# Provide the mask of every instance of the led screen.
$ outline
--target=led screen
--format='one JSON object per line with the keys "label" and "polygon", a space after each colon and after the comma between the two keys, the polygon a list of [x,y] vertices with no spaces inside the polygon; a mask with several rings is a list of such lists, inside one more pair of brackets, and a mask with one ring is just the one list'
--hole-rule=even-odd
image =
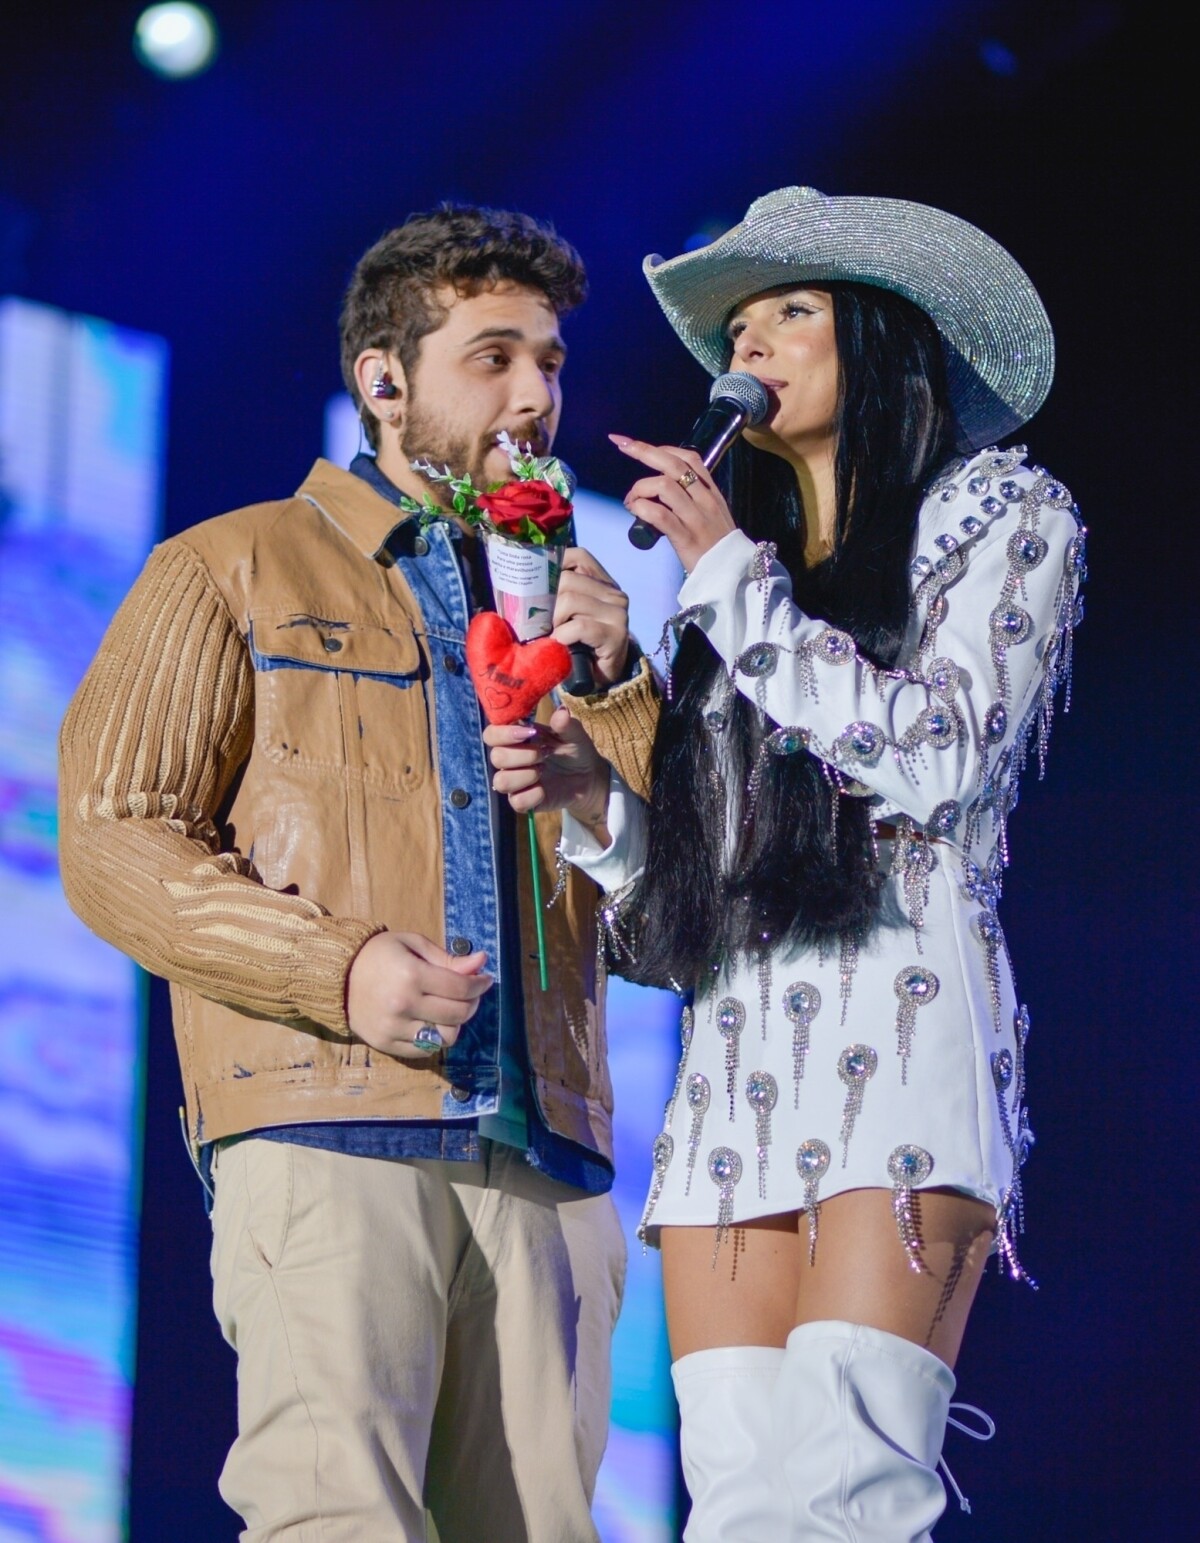
{"label": "led screen", "polygon": [[159,528],[167,349],[160,338],[12,298],[0,300],[0,918],[0,1518],[0,1543],[108,1543],[123,1536],[136,1291],[140,988],[136,967],[87,931],[68,909],[58,881],[56,854],[56,735],[67,702]]}

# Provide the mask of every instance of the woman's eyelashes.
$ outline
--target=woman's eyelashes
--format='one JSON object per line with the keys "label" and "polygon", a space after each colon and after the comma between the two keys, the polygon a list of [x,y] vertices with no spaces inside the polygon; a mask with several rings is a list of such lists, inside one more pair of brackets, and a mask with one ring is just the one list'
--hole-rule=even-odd
{"label": "woman's eyelashes", "polygon": [[[785,299],[778,307],[774,318],[777,322],[781,322],[794,319],[799,316],[815,314],[818,308],[815,304],[797,299]],[[748,325],[743,319],[730,324],[727,335],[730,343],[736,342]]]}

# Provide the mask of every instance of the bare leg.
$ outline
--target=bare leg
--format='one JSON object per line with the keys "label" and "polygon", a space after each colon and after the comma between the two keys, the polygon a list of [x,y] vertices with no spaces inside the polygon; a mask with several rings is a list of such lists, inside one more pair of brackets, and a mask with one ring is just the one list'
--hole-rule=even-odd
{"label": "bare leg", "polygon": [[671,1352],[675,1360],[693,1352],[731,1345],[773,1346],[782,1349],[794,1324],[803,1259],[797,1212],[757,1220],[734,1228],[729,1241],[718,1250],[714,1267],[715,1228],[708,1227],[662,1227],[661,1236],[664,1293]]}
{"label": "bare leg", "polygon": [[928,1349],[951,1368],[956,1362],[967,1320],[986,1262],[996,1221],[992,1206],[952,1190],[924,1190],[915,1197],[924,1269],[918,1274],[912,1268],[899,1241],[887,1190],[858,1190],[837,1196],[821,1208],[816,1263],[811,1267],[804,1249],[796,1296],[794,1324],[839,1318],[892,1333]]}
{"label": "bare leg", "polygon": [[896,1334],[931,1351],[953,1367],[991,1243],[995,1223],[993,1207],[956,1191],[924,1190],[916,1197],[924,1271],[913,1272],[898,1238],[888,1190],[865,1189],[843,1193],[821,1204],[815,1265],[809,1266],[807,1216],[792,1212],[736,1226],[713,1266],[714,1228],[664,1227],[661,1233],[665,1298],[672,1355],[676,1359],[693,1351],[731,1345],[782,1346],[798,1324],[831,1319],[851,1321]]}

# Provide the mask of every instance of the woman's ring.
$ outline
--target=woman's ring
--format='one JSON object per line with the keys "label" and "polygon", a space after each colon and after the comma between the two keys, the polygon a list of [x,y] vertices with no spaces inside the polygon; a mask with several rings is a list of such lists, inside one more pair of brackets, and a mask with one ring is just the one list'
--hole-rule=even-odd
{"label": "woman's ring", "polygon": [[413,1038],[412,1043],[415,1048],[426,1053],[434,1053],[444,1047],[444,1040],[438,1029],[432,1026],[427,1025],[418,1029]]}
{"label": "woman's ring", "polygon": [[698,478],[695,472],[688,468],[679,476],[675,479],[682,488],[687,489],[696,482]]}

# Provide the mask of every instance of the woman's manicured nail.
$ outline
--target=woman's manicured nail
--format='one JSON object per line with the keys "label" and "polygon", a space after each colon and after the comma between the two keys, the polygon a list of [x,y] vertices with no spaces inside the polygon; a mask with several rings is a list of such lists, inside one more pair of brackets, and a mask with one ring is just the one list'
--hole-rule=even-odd
{"label": "woman's manicured nail", "polygon": [[627,448],[632,442],[631,438],[624,435],[613,433],[608,434],[609,440],[622,449]]}

